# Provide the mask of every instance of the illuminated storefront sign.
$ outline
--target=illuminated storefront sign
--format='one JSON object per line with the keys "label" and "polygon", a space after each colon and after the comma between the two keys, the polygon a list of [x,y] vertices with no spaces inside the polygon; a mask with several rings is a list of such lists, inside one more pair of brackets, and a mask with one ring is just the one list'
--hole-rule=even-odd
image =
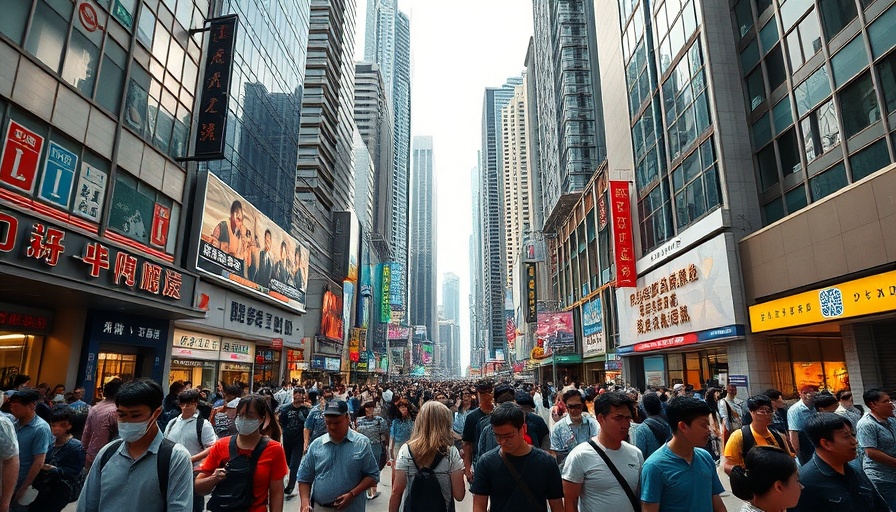
{"label": "illuminated storefront sign", "polygon": [[223,17],[209,20],[209,40],[206,47],[206,69],[201,82],[200,99],[200,106],[197,117],[197,127],[195,138],[195,158],[205,160],[222,159],[224,155],[226,122],[228,114],[228,101],[230,94],[230,79],[232,68],[238,18],[235,14]]}
{"label": "illuminated storefront sign", "polygon": [[846,282],[830,287],[814,290],[751,306],[749,310],[752,332],[760,332],[790,327],[805,325],[890,311],[896,311],[896,270]]}
{"label": "illuminated storefront sign", "polygon": [[525,276],[526,288],[525,292],[526,296],[526,310],[525,319],[527,323],[533,323],[537,321],[537,290],[536,267],[535,263],[525,263]]}
{"label": "illuminated storefront sign", "polygon": [[637,274],[632,233],[629,188],[629,181],[611,181],[609,185],[610,197],[612,207],[614,249],[616,268],[616,288],[632,287],[636,285]]}

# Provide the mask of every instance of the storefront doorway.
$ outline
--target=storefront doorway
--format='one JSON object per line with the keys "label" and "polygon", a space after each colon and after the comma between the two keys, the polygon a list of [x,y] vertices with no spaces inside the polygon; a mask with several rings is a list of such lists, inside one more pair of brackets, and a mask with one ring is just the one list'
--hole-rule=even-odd
{"label": "storefront doorway", "polygon": [[0,334],[0,385],[3,385],[2,389],[8,389],[12,386],[12,382],[16,375],[23,372],[27,363],[28,355],[33,347],[40,347],[43,343],[43,336],[37,336],[22,334]]}

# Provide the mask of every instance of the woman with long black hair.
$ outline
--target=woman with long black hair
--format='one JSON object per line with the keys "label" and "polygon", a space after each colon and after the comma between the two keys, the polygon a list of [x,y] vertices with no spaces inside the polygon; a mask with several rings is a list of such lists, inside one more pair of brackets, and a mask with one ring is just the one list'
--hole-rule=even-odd
{"label": "woman with long black hair", "polygon": [[730,476],[730,483],[733,494],[746,502],[740,512],[782,512],[797,505],[802,489],[799,479],[798,468],[792,456],[776,447],[770,446],[756,446],[747,453],[744,466],[734,466]]}

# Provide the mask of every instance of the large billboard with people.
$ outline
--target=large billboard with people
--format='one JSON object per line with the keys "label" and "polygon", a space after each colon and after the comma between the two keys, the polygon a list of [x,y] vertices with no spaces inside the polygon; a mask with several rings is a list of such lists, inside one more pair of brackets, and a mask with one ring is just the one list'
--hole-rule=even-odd
{"label": "large billboard with people", "polygon": [[219,281],[223,281],[258,296],[275,301],[297,312],[305,312],[309,265],[309,250],[213,174],[202,172],[199,177],[197,200],[197,215],[201,215],[200,236],[194,249],[196,270]]}

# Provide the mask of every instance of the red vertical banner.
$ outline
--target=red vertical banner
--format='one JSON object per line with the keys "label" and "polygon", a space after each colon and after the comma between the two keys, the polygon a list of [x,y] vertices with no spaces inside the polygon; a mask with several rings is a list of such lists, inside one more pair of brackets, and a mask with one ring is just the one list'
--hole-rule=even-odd
{"label": "red vertical banner", "polygon": [[609,181],[609,191],[613,225],[612,230],[614,245],[616,269],[616,284],[617,288],[628,287],[635,287],[637,276],[632,230],[631,205],[628,181]]}

